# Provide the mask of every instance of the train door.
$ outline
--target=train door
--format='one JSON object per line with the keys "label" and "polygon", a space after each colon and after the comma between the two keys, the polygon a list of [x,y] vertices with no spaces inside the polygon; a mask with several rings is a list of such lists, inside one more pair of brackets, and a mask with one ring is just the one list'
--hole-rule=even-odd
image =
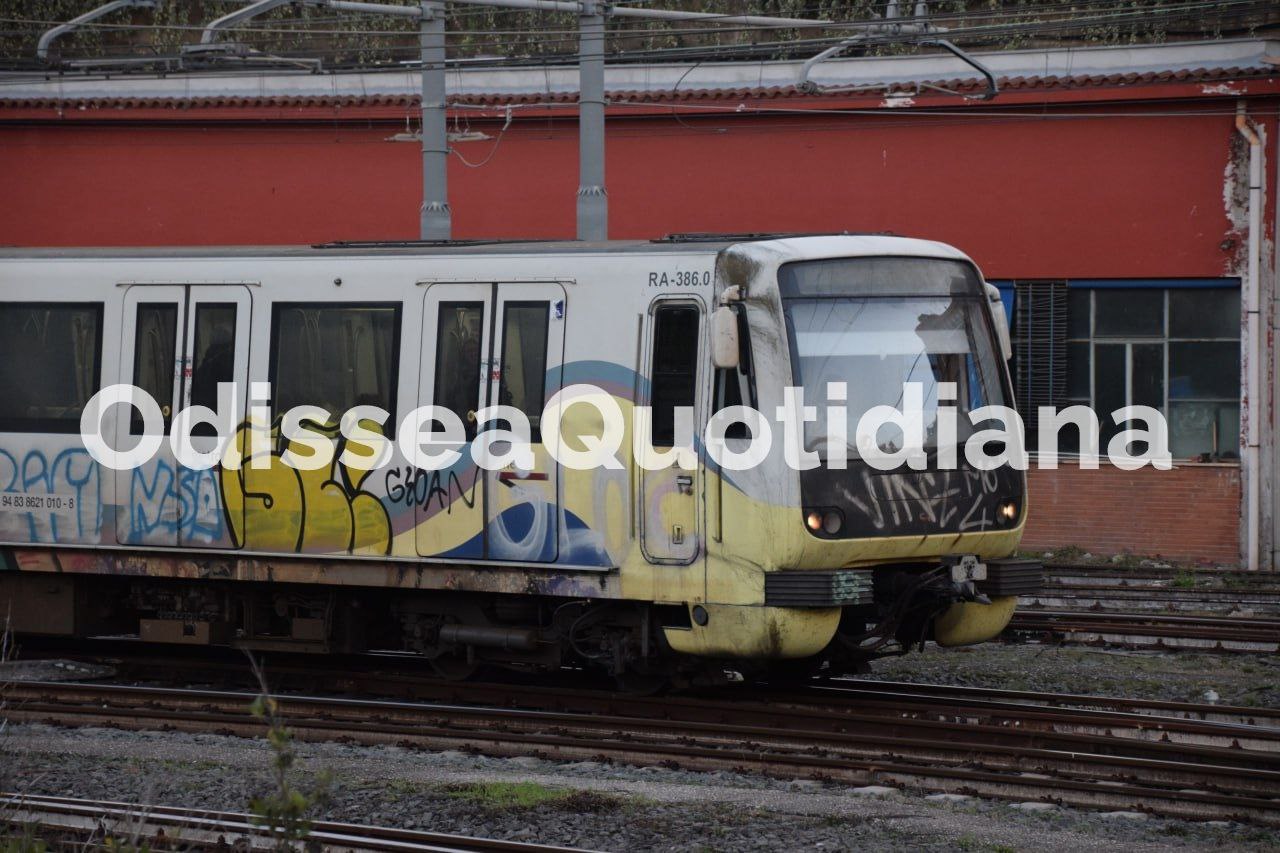
{"label": "train door", "polygon": [[[121,544],[159,546],[227,546],[232,544],[216,478],[218,470],[190,470],[178,464],[167,438],[176,412],[190,405],[201,405],[217,410],[217,385],[221,382],[237,382],[239,398],[232,423],[238,423],[248,389],[248,344],[251,300],[247,288],[239,285],[135,285],[126,290],[121,341],[121,375],[157,401],[166,437],[155,456],[138,468],[116,473],[117,541]],[[140,415],[130,407],[117,407],[118,446],[130,446],[141,438],[143,425]],[[217,445],[213,427],[198,423],[192,431],[192,447],[198,451],[209,451]]]}
{"label": "train door", "polygon": [[[564,338],[565,294],[559,283],[499,284],[495,291],[495,333],[491,342],[489,379],[490,405],[505,405],[521,411],[528,419],[532,441],[532,465],[526,468],[512,463],[499,470],[485,472],[485,495],[488,559],[555,563],[559,554],[560,510],[558,465],[542,442],[540,417],[546,400],[560,388]],[[511,425],[500,419],[490,419],[481,429],[508,429]],[[501,454],[511,450],[508,442],[492,441],[493,452]]]}
{"label": "train door", "polygon": [[[563,355],[564,289],[557,283],[442,283],[430,284],[424,304],[421,402],[453,411],[464,424],[464,442],[436,448],[456,450],[461,456],[452,466],[436,471],[416,471],[404,478],[406,498],[416,505],[416,541],[419,554],[427,556],[554,563],[559,552],[559,478],[556,464],[541,441],[540,417],[545,400],[559,388]],[[511,445],[485,434],[512,426],[501,419],[480,417],[482,409],[500,404],[515,407],[527,416],[531,429],[533,465],[525,469],[512,464],[494,472],[480,469],[472,459],[470,444],[483,439],[497,456],[509,451]]]}
{"label": "train door", "polygon": [[[218,387],[220,383],[235,383],[235,396],[231,401],[235,411],[224,425],[233,430],[239,426],[247,406],[251,300],[249,289],[243,286],[201,286],[188,287],[181,399],[183,407],[203,406],[229,417],[219,410]],[[243,502],[236,510],[242,517],[229,519],[224,511],[218,479],[221,468],[191,470],[179,467],[179,501],[181,516],[178,545],[195,547],[206,546],[235,547],[228,524],[244,529]],[[218,446],[217,432],[211,424],[196,424],[192,430],[192,446],[197,452],[208,453]]]}
{"label": "train door", "polygon": [[477,433],[476,413],[488,403],[488,356],[491,335],[492,288],[490,284],[434,283],[427,288],[424,305],[420,405],[432,405],[452,411],[463,422],[464,440],[454,444],[440,444],[432,453],[454,450],[460,458],[450,467],[433,470],[412,469],[401,479],[407,500],[415,506],[415,542],[419,555],[484,559],[484,510],[479,470],[470,457],[469,448]]}
{"label": "train door", "polygon": [[[650,309],[647,363],[649,373],[647,402],[652,412],[649,440],[656,451],[670,450],[676,443],[675,407],[690,407],[694,410],[693,431],[698,434],[702,407],[699,393],[700,383],[702,310],[699,303],[688,300],[661,300]],[[647,559],[652,563],[689,564],[696,559],[700,550],[700,529],[697,497],[701,489],[699,469],[685,470],[673,460],[668,467],[652,471],[641,468],[640,524],[642,549]]]}

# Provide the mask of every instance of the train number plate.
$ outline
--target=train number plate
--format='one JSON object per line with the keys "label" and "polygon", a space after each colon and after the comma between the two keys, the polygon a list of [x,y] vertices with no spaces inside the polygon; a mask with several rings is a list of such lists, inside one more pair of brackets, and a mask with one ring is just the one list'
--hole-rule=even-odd
{"label": "train number plate", "polygon": [[73,494],[14,492],[0,492],[0,512],[34,512],[75,513],[77,509],[77,497]]}

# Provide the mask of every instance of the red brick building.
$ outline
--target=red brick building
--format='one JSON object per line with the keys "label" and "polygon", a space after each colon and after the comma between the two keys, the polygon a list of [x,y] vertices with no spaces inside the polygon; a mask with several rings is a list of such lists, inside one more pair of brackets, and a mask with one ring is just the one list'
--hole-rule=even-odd
{"label": "red brick building", "polygon": [[[1005,292],[1020,344],[1014,378],[1025,401],[1082,402],[1107,411],[1127,403],[1155,405],[1169,415],[1175,471],[1080,470],[1073,462],[1031,473],[1030,548],[1076,545],[1099,554],[1123,551],[1235,563],[1252,540],[1262,568],[1276,564],[1273,425],[1274,319],[1280,42],[1238,40],[1153,46],[1015,51],[980,56],[999,78],[1000,94],[990,102],[973,98],[985,85],[959,60],[941,55],[834,60],[817,67],[822,94],[803,94],[795,85],[799,62],[608,67],[607,169],[612,238],[644,238],[689,231],[887,231],[947,241],[966,251]],[[417,77],[407,72],[330,75],[272,73],[155,77],[10,76],[0,88],[0,242],[21,245],[106,245],[306,243],[340,239],[417,237],[420,190]],[[449,71],[452,150],[449,180],[455,237],[571,237],[577,180],[576,70],[565,68]],[[1250,411],[1258,412],[1258,462],[1249,464],[1242,437]],[[1246,336],[1249,286],[1259,292],[1260,335]],[[1250,356],[1261,368],[1252,400],[1244,381]],[[1264,177],[1251,194],[1250,157]],[[1250,206],[1260,214],[1250,240]]]}

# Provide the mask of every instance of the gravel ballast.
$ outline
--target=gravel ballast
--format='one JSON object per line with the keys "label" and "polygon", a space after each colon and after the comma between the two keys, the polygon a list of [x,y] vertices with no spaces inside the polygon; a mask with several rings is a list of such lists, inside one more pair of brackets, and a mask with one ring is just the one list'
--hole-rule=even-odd
{"label": "gravel ballast", "polygon": [[[813,781],[798,784],[745,775],[616,766],[600,762],[559,763],[533,758],[491,758],[454,751],[426,752],[392,746],[370,747],[332,744],[298,744],[297,786],[308,790],[319,772],[332,774],[328,803],[312,816],[326,819],[608,850],[927,850],[1148,851],[1229,847],[1265,849],[1280,841],[1272,831],[1234,824],[1210,825],[1152,818],[1139,820],[1055,807],[1040,810],[971,798],[927,799],[923,792],[867,790]],[[263,741],[219,735],[127,731],[97,728],[64,729],[38,724],[11,726],[4,737],[0,760],[12,771],[7,786],[36,793],[247,812],[250,799],[268,792],[270,752]]]}

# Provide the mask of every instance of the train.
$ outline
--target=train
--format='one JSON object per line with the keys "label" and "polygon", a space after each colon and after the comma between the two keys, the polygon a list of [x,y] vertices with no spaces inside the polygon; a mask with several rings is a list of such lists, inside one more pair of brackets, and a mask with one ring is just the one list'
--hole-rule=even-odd
{"label": "train", "polygon": [[[313,246],[0,250],[0,609],[14,633],[82,637],[125,635],[148,641],[334,654],[390,649],[418,654],[445,678],[464,678],[489,665],[546,672],[568,666],[593,669],[633,687],[864,672],[873,660],[926,646],[975,644],[1000,634],[1020,595],[1038,589],[1041,566],[1016,554],[1027,515],[1025,474],[1014,467],[939,466],[951,442],[930,424],[926,465],[883,471],[852,441],[854,412],[900,402],[904,381],[923,383],[929,413],[950,393],[960,413],[1012,402],[1007,321],[997,293],[966,254],[942,243],[902,236],[679,235],[654,241],[341,242]],[[744,458],[798,388],[837,416],[793,424],[795,439],[766,445],[747,466],[723,461]],[[151,455],[126,468],[103,461],[181,424],[190,436],[185,449],[156,437]],[[588,467],[565,462],[616,427],[623,432],[607,464]],[[154,406],[112,405],[105,392],[127,386],[150,396]],[[191,411],[214,412],[226,427],[192,421]],[[722,413],[751,409],[761,418],[723,421]],[[500,464],[477,464],[477,441]],[[840,464],[795,465],[796,454]]]}

